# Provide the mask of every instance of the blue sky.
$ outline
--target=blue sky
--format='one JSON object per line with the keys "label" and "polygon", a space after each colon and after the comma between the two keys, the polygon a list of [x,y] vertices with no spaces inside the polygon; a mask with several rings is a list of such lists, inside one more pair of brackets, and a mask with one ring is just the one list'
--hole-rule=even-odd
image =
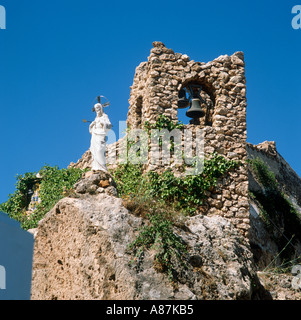
{"label": "blue sky", "polygon": [[136,66],[148,57],[153,41],[161,41],[176,52],[185,53],[194,61],[207,62],[223,54],[230,55],[237,51],[245,52],[248,103],[247,118],[248,142],[256,144],[266,140],[275,140],[280,153],[300,176],[301,174],[300,124],[301,112],[300,88],[301,62],[301,29],[295,31],[291,25],[293,5],[301,5],[301,0],[205,1],[201,0],[181,1],[130,1],[62,0],[42,1],[0,0],[0,5],[5,6],[7,15],[7,30],[0,30],[0,144],[1,148],[0,169],[1,180],[0,191],[0,202],[6,201],[8,194],[13,192],[16,174],[37,171],[45,164],[67,167],[71,161],[77,161],[89,147],[90,137],[87,124],[83,124],[82,118],[91,120],[94,116],[91,110],[92,101],[99,94],[107,96],[111,103],[108,114],[117,132],[119,120],[126,120],[130,90]]}

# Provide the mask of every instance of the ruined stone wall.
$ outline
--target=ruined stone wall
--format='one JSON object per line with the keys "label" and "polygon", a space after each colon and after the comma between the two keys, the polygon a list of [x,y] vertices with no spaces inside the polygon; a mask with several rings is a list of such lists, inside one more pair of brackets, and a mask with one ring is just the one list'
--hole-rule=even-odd
{"label": "ruined stone wall", "polygon": [[[206,96],[206,115],[201,121],[199,125],[189,125],[185,128],[201,127],[204,131],[204,147],[205,156],[211,153],[216,152],[230,159],[246,161],[246,93],[244,61],[244,56],[242,52],[237,52],[230,56],[225,55],[207,63],[191,61],[186,54],[175,53],[160,42],[154,42],[147,62],[143,62],[137,67],[129,100],[130,105],[127,120],[128,128],[142,128],[145,121],[155,123],[159,115],[164,114],[176,122],[178,118],[178,94],[180,89],[191,82],[196,82],[202,85],[202,91]],[[208,208],[207,214],[218,214],[227,218],[231,219],[232,223],[246,235],[249,228],[248,179],[247,169],[243,167],[234,173],[230,173],[230,177],[224,180],[222,188],[215,193],[209,195]]]}

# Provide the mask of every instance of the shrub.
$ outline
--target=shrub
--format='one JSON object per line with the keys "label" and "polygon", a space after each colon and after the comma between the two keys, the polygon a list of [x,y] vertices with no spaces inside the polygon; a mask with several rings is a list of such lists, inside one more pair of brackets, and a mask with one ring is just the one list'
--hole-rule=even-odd
{"label": "shrub", "polygon": [[30,214],[26,211],[30,201],[28,197],[28,191],[38,180],[36,177],[36,173],[26,173],[23,175],[18,175],[17,178],[16,189],[14,194],[9,195],[8,201],[0,205],[0,209],[8,214],[12,218],[20,222],[22,227],[26,230],[33,228],[36,228],[38,223],[51,208],[72,189],[73,185],[81,178],[83,172],[82,170],[73,168],[69,169],[60,169],[56,166],[52,167],[47,165],[43,167],[39,172],[42,177],[40,184],[40,189],[39,193],[41,201],[38,205],[35,211]]}
{"label": "shrub", "polygon": [[129,245],[129,249],[133,250],[135,257],[134,261],[136,261],[138,269],[143,258],[144,250],[155,249],[156,253],[155,258],[155,268],[159,271],[167,273],[170,281],[174,283],[177,278],[177,269],[179,262],[182,267],[186,266],[184,262],[187,249],[186,245],[182,242],[181,238],[174,233],[172,229],[172,223],[157,213],[153,212],[153,214],[148,216],[150,224],[142,228],[136,239]]}
{"label": "shrub", "polygon": [[256,158],[248,161],[251,169],[255,175],[258,180],[258,182],[262,184],[264,188],[265,188],[271,191],[279,189],[278,188],[278,184],[275,175],[268,167],[260,158]]}
{"label": "shrub", "polygon": [[177,210],[185,212],[187,214],[193,215],[201,205],[203,205],[206,198],[206,191],[214,189],[217,185],[218,179],[222,177],[231,170],[237,168],[240,164],[235,161],[226,159],[222,156],[215,153],[208,159],[205,158],[203,172],[198,175],[192,175],[181,177],[176,177],[172,171],[168,169],[161,173],[151,171],[144,174],[141,165],[137,166],[129,163],[119,166],[112,174],[117,184],[118,191],[122,198],[135,198],[139,197],[152,198],[162,202],[169,206],[174,206]]}

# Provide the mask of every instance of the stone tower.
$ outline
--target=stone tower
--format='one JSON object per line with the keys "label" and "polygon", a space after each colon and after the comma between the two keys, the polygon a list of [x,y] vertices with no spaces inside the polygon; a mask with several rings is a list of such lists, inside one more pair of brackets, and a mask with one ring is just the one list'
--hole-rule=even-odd
{"label": "stone tower", "polygon": [[[159,115],[163,114],[174,120],[178,120],[178,99],[179,91],[190,83],[199,83],[202,87],[202,98],[206,103],[201,106],[205,109],[205,115],[197,125],[190,124],[185,127],[191,128],[198,125],[204,132],[204,155],[216,152],[230,159],[246,161],[246,88],[244,54],[236,51],[232,56],[225,55],[207,63],[193,61],[185,54],[176,53],[171,49],[166,48],[162,42],[154,42],[153,47],[147,61],[142,63],[137,67],[131,89],[127,122],[129,128],[142,128],[145,121],[155,123]],[[237,172],[231,173],[229,177],[223,181],[222,189],[209,196],[209,206],[206,214],[218,214],[230,220],[243,234],[247,235],[249,227],[248,180],[248,175],[246,167],[241,167]]]}

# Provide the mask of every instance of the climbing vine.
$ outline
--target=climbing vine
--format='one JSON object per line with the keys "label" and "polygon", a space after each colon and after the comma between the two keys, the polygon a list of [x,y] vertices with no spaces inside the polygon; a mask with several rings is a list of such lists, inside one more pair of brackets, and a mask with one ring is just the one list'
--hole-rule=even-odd
{"label": "climbing vine", "polygon": [[[10,195],[8,200],[0,205],[0,209],[8,214],[12,218],[20,222],[21,223],[21,227],[27,230],[32,228],[36,228],[38,223],[44,216],[57,202],[71,191],[74,184],[81,178],[83,171],[79,169],[72,168],[68,169],[60,169],[56,166],[53,167],[46,165],[39,172],[41,179],[37,179],[37,172],[31,172],[20,175],[17,176],[16,189],[14,193]],[[33,212],[28,212],[27,209],[31,198],[28,196],[28,192],[35,183],[40,183],[40,188],[39,195],[41,201]]]}
{"label": "climbing vine", "polygon": [[175,234],[172,229],[172,222],[167,220],[161,215],[154,212],[148,216],[150,224],[141,229],[139,234],[135,240],[129,245],[129,249],[133,250],[134,256],[135,254],[134,262],[136,262],[136,267],[139,268],[139,265],[143,259],[144,251],[149,249],[153,249],[156,251],[155,258],[155,268],[159,271],[167,273],[170,281],[174,283],[177,279],[177,269],[179,262],[182,267],[186,267],[185,260],[185,255],[187,252],[187,247],[180,237]]}
{"label": "climbing vine", "polygon": [[203,205],[206,198],[206,191],[212,190],[217,187],[218,179],[222,177],[228,172],[238,167],[240,164],[233,160],[228,160],[222,156],[215,153],[209,158],[204,160],[203,172],[198,175],[190,175],[181,177],[175,176],[171,169],[167,169],[162,173],[151,171],[143,174],[142,165],[134,165],[129,163],[120,166],[115,170],[112,173],[117,184],[119,194],[123,197],[134,199],[138,197],[151,198],[161,201],[167,205],[176,207],[178,210],[183,211],[187,214],[191,215],[195,214],[198,208]]}

